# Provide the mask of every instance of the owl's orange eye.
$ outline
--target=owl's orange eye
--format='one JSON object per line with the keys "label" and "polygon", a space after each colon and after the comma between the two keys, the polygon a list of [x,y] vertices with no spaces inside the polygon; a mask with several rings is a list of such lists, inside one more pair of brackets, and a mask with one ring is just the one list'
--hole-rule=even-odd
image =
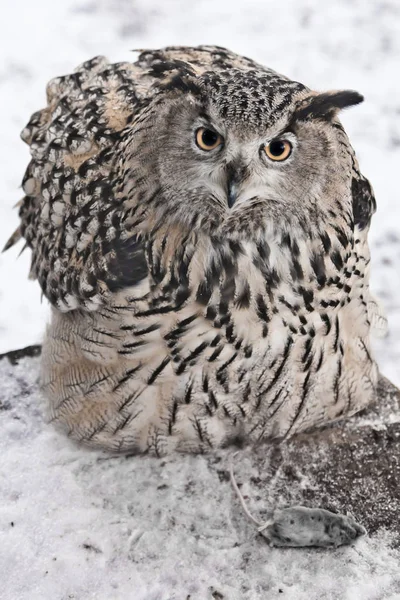
{"label": "owl's orange eye", "polygon": [[213,130],[205,128],[199,128],[196,132],[196,143],[199,148],[205,151],[210,151],[221,145],[222,141],[223,141],[222,136]]}
{"label": "owl's orange eye", "polygon": [[272,141],[264,147],[265,152],[269,159],[275,161],[283,161],[287,159],[290,155],[292,151],[292,144],[286,140],[277,139]]}

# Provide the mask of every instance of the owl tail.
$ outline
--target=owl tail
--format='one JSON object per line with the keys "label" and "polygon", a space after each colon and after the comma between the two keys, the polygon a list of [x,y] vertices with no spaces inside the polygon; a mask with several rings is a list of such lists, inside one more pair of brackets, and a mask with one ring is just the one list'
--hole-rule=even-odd
{"label": "owl tail", "polygon": [[7,251],[10,248],[16,244],[22,237],[21,231],[19,227],[18,227],[11,236],[6,243],[2,251],[3,252]]}
{"label": "owl tail", "polygon": [[[2,252],[6,251],[17,243],[22,237],[22,235],[20,227],[18,227],[11,236],[6,243],[3,249],[2,248]],[[13,208],[19,208],[23,205],[24,201],[24,198],[23,198],[15,204]],[[26,244],[21,251],[21,254],[26,247]]]}

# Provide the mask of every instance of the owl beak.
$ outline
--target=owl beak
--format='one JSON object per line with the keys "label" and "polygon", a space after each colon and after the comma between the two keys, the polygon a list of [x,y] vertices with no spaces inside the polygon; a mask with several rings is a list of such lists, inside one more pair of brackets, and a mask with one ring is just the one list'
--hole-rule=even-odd
{"label": "owl beak", "polygon": [[232,208],[237,198],[237,186],[236,182],[231,180],[232,181],[228,181],[228,195],[227,193],[228,204],[229,208]]}
{"label": "owl beak", "polygon": [[244,168],[236,163],[229,163],[226,168],[227,178],[227,200],[229,208],[232,208],[236,201],[238,196],[239,185],[243,178],[244,174]]}

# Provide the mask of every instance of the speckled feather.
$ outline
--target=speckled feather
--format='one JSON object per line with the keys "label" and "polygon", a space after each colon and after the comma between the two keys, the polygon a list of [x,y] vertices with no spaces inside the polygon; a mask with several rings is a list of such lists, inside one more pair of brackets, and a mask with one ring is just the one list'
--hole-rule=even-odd
{"label": "speckled feather", "polygon": [[[52,80],[47,87],[48,107],[34,114],[22,134],[33,156],[22,183],[26,195],[20,205],[21,227],[10,240],[10,246],[22,235],[32,250],[31,276],[37,279],[54,308],[44,347],[41,384],[49,400],[51,418],[62,425],[73,438],[114,451],[202,451],[240,439],[252,441],[285,436],[358,411],[372,400],[378,372],[370,350],[371,321],[384,330],[385,319],[369,292],[369,253],[366,235],[376,203],[369,183],[360,173],[355,156],[336,114],[342,108],[362,100],[354,91],[319,94],[251,61],[216,46],[142,51],[136,63],[110,64],[100,56],[81,65],[73,74]],[[218,158],[202,157],[193,147],[193,127],[211,122],[227,141]],[[294,140],[295,150],[287,166],[271,167],[260,154],[260,146],[284,132]],[[234,207],[227,207],[227,180],[233,176],[239,193]]]}

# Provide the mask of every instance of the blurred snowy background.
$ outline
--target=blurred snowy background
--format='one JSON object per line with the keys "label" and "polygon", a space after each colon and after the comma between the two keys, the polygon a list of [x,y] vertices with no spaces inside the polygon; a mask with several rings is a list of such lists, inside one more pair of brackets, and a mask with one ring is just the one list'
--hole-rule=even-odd
{"label": "blurred snowy background", "polygon": [[[2,141],[0,148],[0,246],[18,226],[17,211],[13,207],[22,195],[19,186],[29,158],[28,149],[18,136],[32,113],[45,105],[45,86],[50,78],[69,72],[81,62],[97,54],[104,54],[113,61],[134,60],[131,49],[177,44],[194,45],[202,43],[217,44],[247,55],[315,89],[354,88],[365,95],[366,102],[343,115],[343,121],[358,155],[363,172],[371,181],[375,189],[378,205],[370,236],[373,257],[372,288],[381,299],[388,313],[390,324],[390,336],[375,346],[382,372],[400,384],[400,226],[399,170],[400,166],[400,1],[337,0],[331,3],[323,3],[318,0],[287,0],[280,2],[269,0],[195,0],[61,0],[6,0],[2,7],[2,24],[0,66],[0,110]],[[46,301],[41,302],[38,283],[27,281],[29,265],[29,250],[16,259],[23,244],[0,256],[0,352],[40,341],[48,313]]]}

